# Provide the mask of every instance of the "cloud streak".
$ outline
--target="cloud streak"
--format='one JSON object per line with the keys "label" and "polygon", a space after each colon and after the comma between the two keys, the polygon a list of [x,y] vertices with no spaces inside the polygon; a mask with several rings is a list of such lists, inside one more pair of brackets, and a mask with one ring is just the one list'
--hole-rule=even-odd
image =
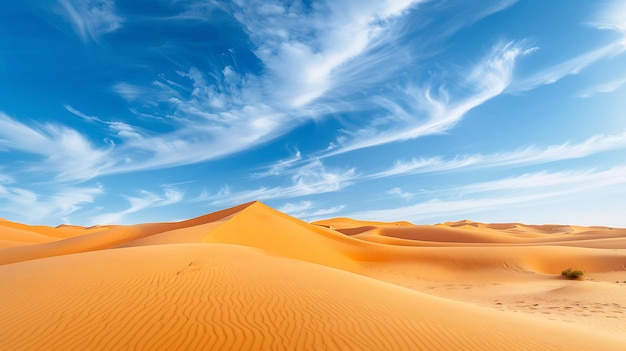
{"label": "cloud streak", "polygon": [[531,75],[512,84],[506,93],[516,93],[535,89],[541,86],[553,84],[566,77],[571,75],[575,75],[579,73],[584,69],[592,65],[601,60],[610,58],[616,55],[623,53],[626,49],[623,38],[606,45],[545,69]]}
{"label": "cloud streak", "polygon": [[214,195],[206,194],[195,200],[198,201],[209,202],[215,205],[223,205],[236,204],[256,200],[263,200],[293,198],[310,195],[315,195],[339,191],[353,184],[353,180],[357,178],[356,172],[354,168],[343,170],[330,170],[325,167],[322,162],[318,160],[314,160],[294,171],[291,176],[291,184],[287,186],[263,187],[252,190],[233,192],[226,188]]}
{"label": "cloud streak", "polygon": [[78,187],[74,186],[57,188],[52,191],[49,190],[45,193],[38,192],[21,186],[4,185],[0,184],[0,210],[4,213],[9,213],[26,222],[52,221],[57,222],[61,219],[68,222],[67,217],[83,209],[85,205],[92,204],[97,197],[104,194],[104,189],[101,185],[93,186],[84,186]]}
{"label": "cloud streak", "polygon": [[520,176],[485,182],[464,186],[455,190],[465,194],[515,190],[547,188],[554,189],[563,188],[572,191],[580,191],[586,189],[594,189],[626,183],[626,167],[622,166],[618,166],[605,171],[589,170],[578,171],[546,172],[542,172],[525,174]]}
{"label": "cloud streak", "polygon": [[547,198],[557,196],[561,194],[560,192],[547,193],[513,197],[508,196],[477,198],[460,200],[444,200],[434,199],[407,206],[394,208],[354,212],[345,214],[348,218],[363,219],[378,221],[421,221],[444,216],[447,217],[458,217],[473,213],[531,202],[543,200]]}
{"label": "cloud streak", "polygon": [[358,1],[330,1],[317,3],[309,10],[301,3],[286,4],[256,0],[238,1],[235,6],[225,5],[244,26],[256,46],[255,53],[270,73],[265,78],[276,85],[277,99],[285,102],[286,107],[295,108],[307,105],[323,95],[333,87],[337,69],[359,56],[365,54],[378,37],[386,30],[392,20],[404,14],[422,1],[410,0],[376,1],[372,0]]}
{"label": "cloud streak", "polygon": [[277,209],[284,213],[286,213],[294,217],[301,219],[314,220],[322,216],[327,216],[339,212],[344,209],[344,205],[329,207],[331,208],[318,208],[313,202],[309,201],[301,201],[296,203],[286,203],[282,206]]}
{"label": "cloud streak", "polygon": [[626,82],[626,78],[621,78],[623,79],[614,80],[601,84],[597,85],[586,90],[577,95],[582,98],[589,98],[598,94],[610,93],[615,91],[622,87]]}
{"label": "cloud streak", "polygon": [[62,10],[62,14],[71,24],[74,30],[83,42],[87,42],[91,41],[99,43],[103,34],[109,33],[115,31],[121,27],[124,19],[117,15],[115,11],[115,2],[112,0],[59,0],[59,4]]}
{"label": "cloud streak", "polygon": [[94,147],[92,143],[83,135],[73,129],[55,124],[43,124],[36,128],[30,127],[0,112],[0,146],[10,150],[14,150],[41,157],[43,161],[27,166],[24,170],[28,172],[38,172],[44,174],[54,173],[55,180],[64,181],[86,180],[96,177],[104,170],[113,166],[116,162],[111,158],[112,144],[105,148]]}
{"label": "cloud streak", "polygon": [[626,148],[626,132],[620,134],[610,135],[596,135],[576,144],[566,143],[549,146],[545,148],[531,147],[509,152],[485,155],[479,154],[459,156],[452,159],[446,159],[441,156],[427,158],[413,159],[409,161],[398,161],[392,168],[363,177],[370,179],[382,178],[394,176],[440,172],[462,169],[501,167],[516,167],[553,162],[563,160],[581,158],[603,152],[622,149]]}
{"label": "cloud streak", "polygon": [[615,31],[626,35],[626,4],[623,2],[618,0],[614,0],[601,9],[597,15],[595,20],[590,23],[593,26],[599,29]]}
{"label": "cloud streak", "polygon": [[502,93],[510,83],[517,58],[532,53],[536,48],[529,48],[522,42],[509,42],[495,45],[489,54],[484,57],[480,62],[461,73],[459,79],[463,82],[462,86],[469,87],[462,97],[451,97],[450,89],[445,86],[418,88],[414,86],[409,86],[402,92],[400,100],[387,97],[377,97],[379,104],[384,107],[385,115],[376,119],[366,127],[355,131],[343,130],[344,136],[336,140],[340,147],[331,150],[322,156],[327,157],[355,150],[401,141],[409,140],[428,135],[441,133],[453,127],[471,110]]}
{"label": "cloud streak", "polygon": [[556,172],[544,172],[532,173],[497,180],[466,185],[454,188],[445,189],[429,195],[434,197],[410,205],[393,208],[346,213],[345,216],[370,220],[393,221],[402,220],[419,221],[442,217],[459,217],[467,214],[518,206],[542,205],[549,201],[560,201],[574,195],[579,196],[584,193],[593,193],[604,190],[617,188],[621,190],[626,182],[626,166],[618,166],[605,170],[576,170]]}
{"label": "cloud streak", "polygon": [[[626,7],[622,1],[614,1],[603,7],[595,20],[588,24],[598,29],[614,31],[620,34],[620,38],[609,43],[558,64],[542,70],[534,74],[511,85],[507,92],[514,93],[531,90],[541,86],[553,84],[566,77],[572,75],[576,75],[588,67],[600,61],[610,59],[626,51]],[[604,92],[600,90],[598,92]]]}
{"label": "cloud streak", "polygon": [[123,222],[126,216],[139,212],[148,208],[161,207],[173,205],[178,203],[184,200],[184,194],[182,191],[169,187],[164,189],[163,194],[159,195],[155,193],[143,190],[139,192],[138,196],[123,196],[129,205],[126,209],[113,212],[108,212],[100,214],[91,218],[91,223],[100,225],[107,224],[119,224]]}
{"label": "cloud streak", "polygon": [[387,194],[395,197],[399,197],[404,199],[407,200],[413,197],[416,194],[405,191],[398,187],[396,187],[391,189],[386,192]]}
{"label": "cloud streak", "polygon": [[296,150],[295,154],[287,159],[281,160],[268,167],[266,171],[262,172],[253,173],[252,176],[254,178],[261,178],[271,176],[276,176],[280,175],[284,173],[291,168],[297,163],[302,160],[302,155],[300,151]]}

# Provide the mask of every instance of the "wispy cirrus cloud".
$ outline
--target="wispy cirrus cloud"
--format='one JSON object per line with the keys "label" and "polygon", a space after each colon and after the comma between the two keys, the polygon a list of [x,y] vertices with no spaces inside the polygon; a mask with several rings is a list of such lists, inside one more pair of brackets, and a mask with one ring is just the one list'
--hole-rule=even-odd
{"label": "wispy cirrus cloud", "polygon": [[252,175],[253,178],[261,178],[269,176],[277,176],[285,173],[288,169],[292,168],[295,164],[302,160],[302,155],[300,151],[296,149],[296,152],[290,157],[286,159],[280,160],[269,166],[266,171],[254,173]]}
{"label": "wispy cirrus cloud", "polygon": [[[108,121],[83,113],[68,105],[66,109],[77,116],[106,125],[113,142],[109,151],[109,158],[118,162],[103,164],[92,170],[99,175],[127,173],[135,171],[157,169],[191,164],[214,159],[243,150],[262,142],[271,135],[284,133],[286,126],[278,123],[285,115],[277,112],[267,105],[259,104],[213,112],[203,107],[207,104],[220,104],[206,91],[213,91],[210,85],[206,85],[199,75],[194,75],[195,96],[185,102],[174,97],[169,100],[180,108],[172,122],[180,127],[169,133],[158,133],[120,121]],[[97,159],[92,158],[94,164]]]}
{"label": "wispy cirrus cloud", "polygon": [[622,78],[620,79],[614,80],[601,84],[592,87],[581,92],[578,96],[582,98],[589,98],[598,94],[609,93],[613,92],[617,90],[623,86],[626,82],[626,78]]}
{"label": "wispy cirrus cloud", "polygon": [[459,74],[459,78],[465,91],[458,96],[451,96],[450,87],[442,86],[428,86],[421,88],[410,86],[403,90],[400,98],[380,97],[375,98],[379,104],[384,107],[384,115],[370,123],[366,127],[353,131],[343,130],[344,135],[337,140],[338,147],[334,148],[323,155],[331,156],[359,149],[371,147],[394,142],[413,139],[427,135],[442,133],[456,125],[466,113],[489,100],[501,94],[510,83],[517,58],[532,53],[536,48],[526,46],[525,42],[509,42],[495,45],[489,54],[484,57],[479,63],[465,70]]}
{"label": "wispy cirrus cloud", "polygon": [[84,206],[93,203],[97,197],[104,194],[104,189],[101,185],[91,186],[64,186],[42,192],[32,190],[23,186],[3,185],[0,184],[0,211],[14,215],[18,219],[25,222],[33,222],[52,221],[57,222],[61,219],[68,222],[67,217],[84,208]]}
{"label": "wispy cirrus cloud", "polygon": [[509,93],[515,93],[534,89],[544,85],[549,85],[557,82],[567,76],[579,74],[584,69],[592,65],[601,60],[607,59],[616,55],[623,53],[626,49],[623,38],[598,48],[537,72],[512,84],[507,91]]}
{"label": "wispy cirrus cloud", "polygon": [[225,5],[245,27],[256,47],[254,52],[268,70],[268,74],[263,78],[272,82],[276,90],[276,99],[285,103],[286,107],[291,108],[303,106],[322,96],[328,91],[332,89],[336,79],[342,79],[335,74],[335,70],[368,51],[379,37],[389,28],[391,20],[404,14],[423,0],[364,1],[320,2],[311,7],[299,2],[287,4],[279,1],[270,2],[258,0],[239,1],[234,5]]}
{"label": "wispy cirrus cloud", "polygon": [[54,178],[61,181],[86,180],[97,176],[105,169],[112,167],[116,161],[111,158],[112,144],[105,147],[95,147],[89,139],[74,129],[52,123],[42,124],[37,127],[31,127],[0,112],[0,147],[39,156],[43,159],[24,167],[24,171],[46,174],[54,174]]}
{"label": "wispy cirrus cloud", "polygon": [[623,1],[617,0],[613,0],[605,5],[596,15],[596,18],[589,23],[591,25],[599,29],[610,30],[625,34],[626,34],[626,5]]}
{"label": "wispy cirrus cloud", "polygon": [[413,159],[409,161],[398,161],[390,169],[364,176],[366,178],[381,178],[393,176],[439,172],[461,169],[476,168],[505,167],[532,165],[586,157],[598,153],[626,148],[626,132],[613,135],[595,135],[579,143],[572,144],[568,142],[541,148],[534,146],[510,152],[498,153],[485,155],[481,154],[458,156],[452,159],[446,159],[441,156],[427,158]]}
{"label": "wispy cirrus cloud", "polygon": [[98,43],[102,35],[108,33],[115,31],[121,27],[124,19],[116,14],[114,0],[58,0],[63,16],[69,21],[77,35],[85,42],[92,41]]}
{"label": "wispy cirrus cloud", "polygon": [[395,197],[399,197],[407,200],[411,198],[417,194],[405,191],[398,187],[394,187],[386,192],[387,194]]}
{"label": "wispy cirrus cloud", "polygon": [[[156,89],[144,88],[144,87],[124,82],[119,82],[113,85],[112,90],[126,100],[130,102],[134,101],[141,97],[145,99],[146,98],[154,93]],[[171,96],[164,96],[163,97],[168,98]]]}
{"label": "wispy cirrus cloud", "polygon": [[91,116],[84,113],[78,110],[77,109],[70,105],[65,104],[63,107],[69,112],[87,121],[94,122],[102,122],[102,121],[99,117],[95,116]]}
{"label": "wispy cirrus cloud", "polygon": [[588,188],[593,189],[626,183],[626,166],[618,166],[610,169],[599,171],[595,169],[554,172],[543,172],[529,173],[518,176],[468,185],[454,190],[465,194],[528,189],[536,189],[547,188],[554,189],[563,188],[578,191]]}
{"label": "wispy cirrus cloud", "polygon": [[[582,197],[582,194],[592,194],[602,191],[620,189],[626,184],[626,166],[617,166],[606,170],[587,169],[552,172],[544,171],[490,181],[475,183],[428,193],[428,198],[422,200],[411,205],[384,209],[347,213],[341,214],[353,218],[362,218],[370,220],[394,221],[401,220],[420,221],[444,217],[449,218],[454,217],[458,218],[470,214],[521,206],[543,206],[547,203],[557,201],[564,201],[570,196]],[[596,214],[587,214],[590,218]],[[602,207],[599,211],[606,211]]]}
{"label": "wispy cirrus cloud", "polygon": [[318,208],[313,202],[309,201],[299,201],[301,202],[293,203],[289,202],[285,204],[278,208],[279,211],[286,213],[294,217],[302,219],[306,219],[317,218],[321,216],[327,216],[341,211],[345,207],[344,205],[329,207],[331,208]]}
{"label": "wispy cirrus cloud", "polygon": [[568,76],[578,74],[588,67],[603,60],[608,60],[626,51],[626,11],[626,7],[622,1],[613,1],[603,6],[593,20],[587,24],[598,29],[615,31],[620,34],[620,38],[597,48],[590,50],[570,59],[555,65],[546,68],[516,82],[510,86],[507,92],[513,93],[535,89],[541,86],[555,83]]}
{"label": "wispy cirrus cloud", "polygon": [[552,192],[530,195],[523,195],[514,197],[508,196],[496,196],[479,198],[463,199],[446,199],[442,200],[437,198],[402,207],[383,209],[353,212],[341,215],[357,219],[364,219],[378,221],[411,221],[416,222],[445,216],[449,218],[458,217],[491,209],[496,209],[536,201],[540,201],[550,197],[559,196],[563,192]]}
{"label": "wispy cirrus cloud", "polygon": [[300,167],[291,173],[290,181],[290,185],[270,187],[261,187],[253,190],[233,191],[228,188],[223,188],[216,194],[210,194],[206,193],[195,201],[209,202],[216,205],[235,204],[256,200],[284,199],[339,191],[353,184],[353,181],[357,178],[355,169],[335,169],[329,170],[320,160],[314,160]]}
{"label": "wispy cirrus cloud", "polygon": [[127,208],[119,211],[103,213],[93,217],[91,219],[92,224],[119,224],[123,222],[126,216],[143,210],[149,208],[169,206],[176,204],[184,200],[184,192],[175,188],[170,187],[166,187],[161,195],[156,193],[143,190],[139,192],[137,196],[124,196],[125,200],[130,204]]}

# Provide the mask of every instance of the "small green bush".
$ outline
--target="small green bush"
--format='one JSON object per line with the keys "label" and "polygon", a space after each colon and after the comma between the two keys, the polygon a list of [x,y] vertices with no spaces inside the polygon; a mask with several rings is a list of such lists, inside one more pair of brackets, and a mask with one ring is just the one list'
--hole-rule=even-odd
{"label": "small green bush", "polygon": [[571,268],[570,268],[563,270],[561,273],[562,276],[571,279],[582,279],[583,275],[584,277],[584,272],[581,270],[575,270]]}

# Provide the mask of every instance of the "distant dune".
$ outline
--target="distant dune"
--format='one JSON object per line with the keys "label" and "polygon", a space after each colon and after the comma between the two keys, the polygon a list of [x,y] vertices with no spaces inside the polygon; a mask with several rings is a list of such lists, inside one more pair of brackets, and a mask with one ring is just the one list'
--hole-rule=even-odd
{"label": "distant dune", "polygon": [[[0,350],[488,350],[626,350],[626,229],[559,225],[487,224],[466,221],[420,226],[405,222],[384,223],[341,218],[305,223],[256,201],[186,221],[171,223],[151,223],[128,226],[112,225],[87,228],[65,225],[52,228],[0,220]],[[571,267],[586,272],[580,280],[562,278],[561,270]]]}

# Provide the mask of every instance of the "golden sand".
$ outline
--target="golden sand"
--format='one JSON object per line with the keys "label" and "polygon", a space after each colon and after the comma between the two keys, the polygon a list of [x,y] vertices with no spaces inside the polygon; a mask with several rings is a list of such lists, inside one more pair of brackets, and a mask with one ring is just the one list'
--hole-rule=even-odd
{"label": "golden sand", "polygon": [[[256,201],[183,222],[85,228],[73,226],[43,227],[0,221],[0,350],[544,350],[626,350],[626,230],[601,227],[531,226],[516,223],[485,224],[466,221],[419,227],[406,222],[385,223],[339,218],[307,224]],[[582,280],[568,280],[559,275],[568,266],[587,272]]]}

